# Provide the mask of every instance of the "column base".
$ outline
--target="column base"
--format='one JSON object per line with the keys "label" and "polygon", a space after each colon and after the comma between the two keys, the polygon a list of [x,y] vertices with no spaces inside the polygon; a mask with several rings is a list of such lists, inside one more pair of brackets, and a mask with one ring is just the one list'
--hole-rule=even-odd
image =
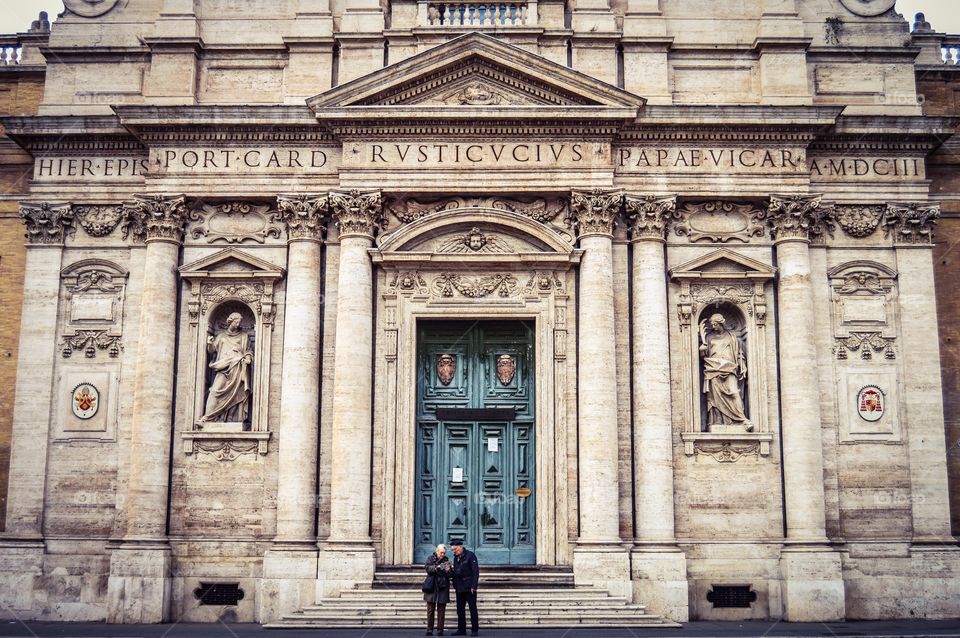
{"label": "column base", "polygon": [[262,577],[258,594],[258,618],[261,623],[273,622],[285,615],[299,610],[316,602],[317,561],[319,550],[314,542],[291,544],[276,543],[263,556]]}
{"label": "column base", "polygon": [[637,546],[630,552],[631,574],[633,585],[633,601],[646,607],[651,612],[676,622],[687,622],[689,618],[688,584],[685,553],[677,547],[651,547]]}
{"label": "column base", "polygon": [[0,593],[0,618],[31,620],[37,619],[39,612],[35,599],[36,586],[40,583],[43,573],[43,557],[45,549],[42,541],[30,540],[25,541],[0,539]]}
{"label": "column base", "polygon": [[574,581],[576,586],[593,586],[605,589],[613,596],[633,599],[632,584],[630,577],[630,558],[628,550],[621,545],[610,543],[585,543],[579,540],[573,551],[573,561]]}
{"label": "column base", "polygon": [[343,590],[370,587],[373,582],[376,562],[374,549],[368,543],[326,543],[319,553],[316,587],[317,598],[336,596]]}
{"label": "column base", "polygon": [[845,591],[842,573],[842,563],[840,555],[826,547],[793,547],[787,546],[781,552],[780,563],[784,620],[791,622],[819,622],[844,620],[846,614],[845,605]]}
{"label": "column base", "polygon": [[172,580],[172,557],[170,547],[166,543],[146,544],[125,544],[112,548],[110,559],[110,570],[107,593],[107,622],[129,624],[155,624],[169,621],[170,615]]}

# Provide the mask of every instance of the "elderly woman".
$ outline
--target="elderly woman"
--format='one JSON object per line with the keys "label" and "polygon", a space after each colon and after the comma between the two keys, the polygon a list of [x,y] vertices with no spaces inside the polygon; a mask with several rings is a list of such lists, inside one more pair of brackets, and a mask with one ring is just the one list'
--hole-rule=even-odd
{"label": "elderly woman", "polygon": [[452,568],[452,563],[446,555],[446,546],[440,543],[432,555],[428,557],[425,566],[427,574],[423,587],[424,600],[427,604],[427,628],[426,635],[433,635],[435,616],[436,620],[437,636],[443,636],[445,613],[445,608],[450,599],[449,587]]}

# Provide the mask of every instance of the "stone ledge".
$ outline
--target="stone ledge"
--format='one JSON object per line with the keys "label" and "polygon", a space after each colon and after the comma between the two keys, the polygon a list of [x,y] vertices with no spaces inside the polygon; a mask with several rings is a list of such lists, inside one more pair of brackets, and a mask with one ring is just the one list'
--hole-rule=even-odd
{"label": "stone ledge", "polygon": [[692,456],[696,454],[706,454],[721,462],[734,462],[747,455],[769,456],[773,434],[768,432],[719,433],[707,432],[682,432],[681,437],[684,443],[684,451],[687,456]]}

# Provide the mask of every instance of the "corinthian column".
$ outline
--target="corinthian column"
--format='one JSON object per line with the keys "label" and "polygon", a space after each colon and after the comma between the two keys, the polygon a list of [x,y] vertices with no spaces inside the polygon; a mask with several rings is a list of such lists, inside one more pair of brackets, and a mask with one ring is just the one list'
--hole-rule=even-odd
{"label": "corinthian column", "polygon": [[153,196],[139,196],[125,205],[126,228],[136,239],[146,241],[139,321],[129,456],[129,478],[126,497],[127,528],[122,545],[112,551],[108,590],[108,621],[119,623],[155,623],[167,621],[169,614],[171,556],[166,537],[166,511],[169,487],[168,476],[175,371],[174,367],[178,287],[177,273],[180,245],[187,214],[184,196]]}
{"label": "corinthian column", "polygon": [[634,196],[627,195],[625,204],[632,245],[632,293],[631,321],[633,340],[634,483],[636,527],[631,563],[635,599],[644,603],[653,612],[677,621],[688,621],[688,592],[685,557],[675,542],[674,519],[673,447],[671,407],[671,381],[664,245],[667,226],[676,209],[676,197]]}
{"label": "corinthian column", "polygon": [[580,533],[574,552],[574,573],[577,584],[592,584],[609,588],[615,595],[630,596],[629,557],[619,538],[618,499],[618,422],[615,365],[616,344],[613,295],[612,233],[615,220],[622,206],[623,193],[597,191],[588,192],[572,191],[571,210],[583,255],[579,271],[578,434]]}
{"label": "corinthian column", "polygon": [[317,494],[317,449],[319,422],[320,338],[322,291],[321,279],[322,245],[328,220],[327,196],[323,195],[298,194],[277,196],[278,215],[287,227],[288,253],[284,316],[281,403],[280,408],[277,513],[277,528],[274,543],[264,557],[260,620],[267,622],[313,602],[318,554],[315,531]]}
{"label": "corinthian column", "polygon": [[321,593],[329,593],[373,581],[375,561],[369,530],[372,474],[372,382],[371,365],[373,350],[373,268],[368,252],[375,230],[383,220],[380,192],[362,192],[354,190],[347,193],[330,193],[330,204],[339,231],[340,259],[338,274],[332,422],[330,534],[323,547],[319,569]]}
{"label": "corinthian column", "polygon": [[778,308],[781,426],[787,534],[780,562],[783,581],[785,619],[792,622],[838,620],[845,616],[844,592],[839,555],[828,548],[825,530],[825,516],[822,439],[816,345],[814,335],[814,307],[809,246],[811,236],[821,235],[833,226],[828,211],[820,208],[821,196],[801,195],[771,195],[768,213],[774,236],[778,270]]}

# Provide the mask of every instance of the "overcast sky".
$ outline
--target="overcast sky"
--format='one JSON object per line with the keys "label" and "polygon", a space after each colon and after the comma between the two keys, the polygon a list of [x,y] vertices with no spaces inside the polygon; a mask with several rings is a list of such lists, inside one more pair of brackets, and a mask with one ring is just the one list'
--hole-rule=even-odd
{"label": "overcast sky", "polygon": [[[915,13],[923,11],[935,30],[960,35],[960,0],[897,0],[897,10],[912,22]],[[52,19],[63,10],[62,2],[55,0],[0,0],[0,33],[10,33],[26,31],[41,10],[46,10]]]}

